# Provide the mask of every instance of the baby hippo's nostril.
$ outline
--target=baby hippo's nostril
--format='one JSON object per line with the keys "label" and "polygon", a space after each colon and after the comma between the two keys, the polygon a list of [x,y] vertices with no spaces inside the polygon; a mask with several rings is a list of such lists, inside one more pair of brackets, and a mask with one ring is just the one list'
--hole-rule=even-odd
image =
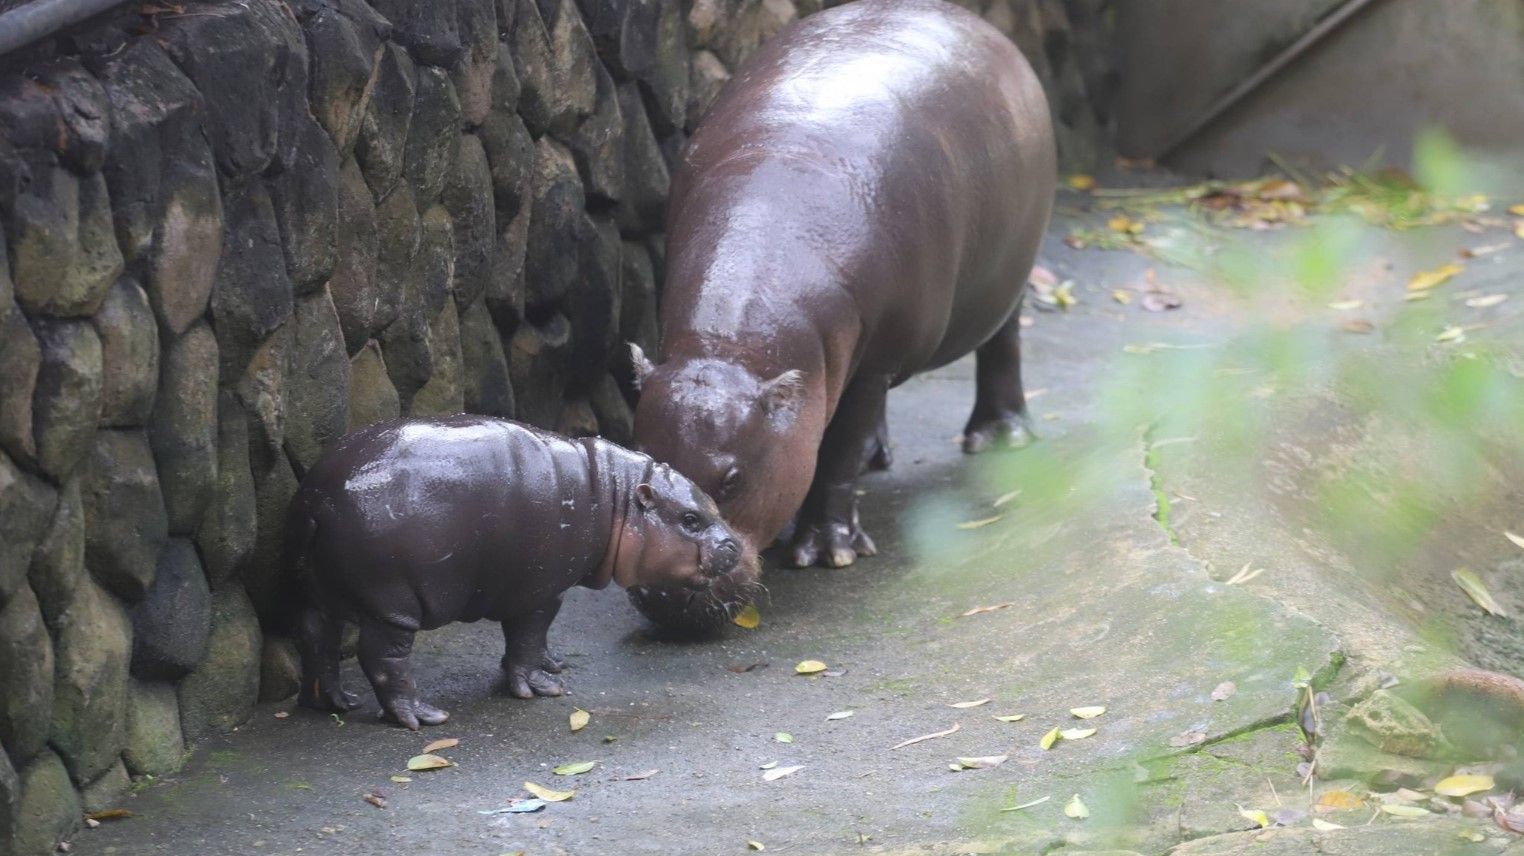
{"label": "baby hippo's nostril", "polygon": [[723,552],[732,557],[739,557],[740,548],[734,539],[726,538],[719,543],[719,549]]}

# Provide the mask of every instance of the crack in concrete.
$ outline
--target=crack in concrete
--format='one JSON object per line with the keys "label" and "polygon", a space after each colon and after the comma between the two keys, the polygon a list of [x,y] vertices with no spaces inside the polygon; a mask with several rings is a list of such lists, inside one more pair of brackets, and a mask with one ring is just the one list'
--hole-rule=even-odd
{"label": "crack in concrete", "polygon": [[1171,523],[1171,502],[1163,487],[1163,478],[1159,468],[1159,455],[1155,442],[1156,424],[1151,424],[1145,428],[1142,436],[1143,454],[1143,466],[1148,475],[1150,488],[1154,496],[1155,504],[1153,518],[1165,533],[1171,545],[1182,546],[1180,536]]}

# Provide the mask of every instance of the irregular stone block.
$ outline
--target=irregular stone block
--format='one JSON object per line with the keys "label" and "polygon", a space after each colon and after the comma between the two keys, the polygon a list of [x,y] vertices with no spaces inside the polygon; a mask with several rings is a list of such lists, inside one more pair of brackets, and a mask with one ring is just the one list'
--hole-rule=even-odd
{"label": "irregular stone block", "polygon": [[402,174],[407,141],[416,94],[416,70],[412,61],[401,47],[389,44],[384,47],[376,75],[376,81],[364,113],[354,155],[363,169],[365,180],[377,200],[389,194]]}
{"label": "irregular stone block", "polygon": [[261,703],[282,701],[296,695],[300,688],[301,670],[300,659],[294,641],[287,637],[266,636],[261,657],[259,699]]}
{"label": "irregular stone block", "polygon": [[380,346],[373,340],[366,343],[350,360],[350,429],[355,430],[377,422],[395,419],[400,415],[400,403],[397,391],[390,380]]}
{"label": "irregular stone block", "polygon": [[603,64],[620,80],[629,80],[648,72],[654,67],[656,58],[657,29],[661,8],[655,0],[578,0],[578,4]]}
{"label": "irregular stone block", "polygon": [[339,217],[337,235],[337,261],[329,286],[340,320],[348,351],[352,354],[362,347],[376,329],[375,318],[377,309],[374,289],[378,243],[376,210],[364,178],[355,162],[350,161],[341,168],[338,192]]}
{"label": "irregular stone block", "polygon": [[33,403],[33,425],[39,467],[56,481],[64,481],[88,448],[96,429],[102,389],[102,355],[100,341],[92,326],[87,322],[38,319],[31,325],[40,346],[41,358]]}
{"label": "irregular stone block", "polygon": [[183,766],[187,753],[182,733],[176,688],[171,684],[134,681],[129,686],[126,719],[126,742],[123,753],[123,759],[129,771],[135,775],[160,776],[176,772]]}
{"label": "irregular stone block", "polygon": [[404,409],[408,409],[413,396],[427,383],[433,371],[433,341],[430,323],[438,311],[431,312],[423,293],[424,284],[416,277],[410,277],[404,285],[403,299],[398,318],[382,333],[379,340],[393,391]]}
{"label": "irregular stone block", "polygon": [[711,103],[731,77],[729,71],[716,55],[708,51],[699,51],[694,55],[691,67],[690,85],[685,127],[690,132],[696,127]]}
{"label": "irregular stone block", "polygon": [[644,234],[661,230],[664,221],[667,196],[670,190],[670,177],[666,162],[641,104],[640,94],[634,84],[623,84],[618,93],[621,115],[624,121],[622,154],[623,158],[622,192],[616,212],[620,229],[627,234]]}
{"label": "irregular stone block", "polygon": [[633,416],[630,405],[623,395],[618,383],[612,375],[606,374],[593,388],[589,396],[588,402],[596,418],[598,429],[597,433],[617,443],[627,445],[633,440]]}
{"label": "irregular stone block", "polygon": [[226,731],[245,721],[257,699],[259,678],[258,669],[262,638],[257,618],[248,597],[240,586],[226,586],[213,593],[211,631],[208,644],[208,652],[200,667],[178,685],[178,696],[182,732],[190,742],[215,732]]}
{"label": "irregular stone block", "polygon": [[437,313],[450,298],[455,279],[455,228],[449,213],[441,206],[436,205],[425,211],[420,219],[420,238],[414,261],[413,276],[429,317]]}
{"label": "irregular stone block", "polygon": [[224,197],[224,232],[222,254],[211,302],[213,319],[224,361],[248,356],[249,351],[290,318],[293,302],[293,287],[287,272],[280,234],[269,194],[263,183],[256,181],[229,187]]}
{"label": "irregular stone block", "polygon": [[416,95],[404,153],[404,174],[411,185],[420,211],[432,205],[442,191],[459,152],[461,112],[456,94],[447,74],[441,69],[424,66],[417,69]]}
{"label": "irregular stone block", "polygon": [[520,325],[513,336],[509,351],[510,376],[514,392],[517,419],[545,429],[554,429],[566,390],[565,378],[562,370],[563,354],[571,332],[565,317],[554,313],[539,324],[525,323]]}
{"label": "irregular stone block", "polygon": [[418,253],[421,237],[421,221],[411,186],[403,182],[395,186],[391,193],[377,205],[376,214],[379,243],[373,292],[374,318],[372,330],[388,329],[396,324],[405,302],[407,289],[417,286]]}
{"label": "irregular stone block", "polygon": [[149,256],[147,290],[159,321],[173,333],[180,334],[205,313],[216,281],[223,248],[223,202],[210,149],[198,134],[187,141],[182,152],[168,160],[163,169],[163,212],[157,223]]}
{"label": "irregular stone block", "polygon": [[285,426],[288,414],[286,385],[290,370],[290,357],[293,340],[293,325],[286,325],[261,344],[234,385],[237,400],[248,420],[250,465],[257,485],[261,474],[272,466],[277,459],[284,459]]}
{"label": "irregular stone block", "polygon": [[459,413],[464,410],[462,360],[458,314],[453,301],[446,301],[442,309],[430,323],[430,336],[432,348],[432,371],[427,382],[419,389],[410,402],[409,415],[415,417],[441,416]]}
{"label": "irregular stone block", "polygon": [[522,88],[515,69],[511,53],[505,41],[499,41],[496,46],[491,98],[491,111],[504,114],[513,114],[517,110]]}
{"label": "irregular stone block", "polygon": [[159,371],[159,346],[157,325],[146,294],[132,277],[124,277],[112,288],[92,321],[102,348],[102,386],[99,422],[102,426],[137,426],[145,424],[153,408]]}
{"label": "irregular stone block", "polygon": [[578,124],[592,112],[595,105],[596,87],[593,68],[596,61],[591,40],[571,0],[547,0],[547,15],[543,16],[533,0],[518,0],[510,46],[516,74],[522,85],[518,110],[536,137],[548,132],[565,139],[573,133]]}
{"label": "irregular stone block", "polygon": [[[298,478],[284,454],[274,459],[266,470],[255,470],[256,538],[254,549],[240,571],[242,581],[255,610],[267,623],[273,624],[290,617],[279,610],[288,603],[295,597],[294,582],[285,572],[283,561],[286,519],[290,503],[299,485]],[[256,674],[258,649],[255,650]]]}
{"label": "irregular stone block", "polygon": [[243,4],[217,4],[198,7],[195,15],[166,16],[160,19],[160,42],[183,73],[204,96],[206,132],[220,168],[234,178],[263,172],[276,153],[283,99],[290,64],[301,60],[292,56],[292,40],[285,30],[296,27],[277,4],[260,2]]}
{"label": "irregular stone block", "polygon": [[321,287],[331,275],[335,262],[335,234],[337,223],[337,192],[340,157],[329,138],[314,121],[307,119],[297,122],[298,153],[288,168],[269,180],[269,191],[285,257],[287,272],[297,294],[309,293]]}
{"label": "irregular stone block", "polygon": [[61,756],[75,784],[83,785],[107,770],[118,758],[125,743],[126,696],[131,647],[131,623],[122,608],[111,596],[89,581],[82,584],[68,610],[61,616],[55,652],[56,669],[49,743]]}
{"label": "irregular stone block", "polygon": [[217,411],[219,348],[209,324],[199,322],[165,347],[160,375],[160,387],[148,433],[158,470],[170,533],[193,534],[203,515],[216,477],[217,465]]}
{"label": "irregular stone block", "polygon": [[99,170],[104,159],[110,131],[110,120],[105,91],[97,80],[74,57],[56,57],[28,67],[26,73],[9,75],[0,85],[0,132],[17,148],[51,152],[64,164],[78,173],[87,174]]}
{"label": "irregular stone block", "polygon": [[215,480],[195,537],[208,579],[213,587],[218,587],[234,576],[253,548],[256,535],[254,483],[251,472],[247,420],[234,392],[224,391],[219,397],[217,411],[217,435]]}
{"label": "irregular stone block", "polygon": [[210,592],[200,560],[192,543],[185,538],[171,538],[160,553],[154,580],[142,601],[135,605],[130,613],[133,626],[131,668],[132,675],[140,678],[173,681],[192,671],[205,655],[210,623]]}
{"label": "irregular stone block", "polygon": [[556,433],[570,437],[579,437],[596,436],[598,432],[598,422],[589,402],[584,398],[575,398],[565,402],[557,419],[555,429]]}
{"label": "irregular stone block", "polygon": [[460,329],[463,378],[463,405],[465,411],[511,418],[514,414],[513,392],[506,357],[499,334],[483,301],[476,301],[460,315]]}
{"label": "irregular stone block", "polygon": [[601,65],[595,64],[595,78],[597,82],[597,93],[594,112],[580,124],[569,143],[590,204],[604,206],[615,204],[623,197],[625,180],[624,125],[619,98],[612,79]]}
{"label": "irregular stone block", "polygon": [[19,773],[20,794],[11,844],[17,856],[25,854],[48,854],[54,852],[58,842],[72,835],[82,824],[83,808],[62,762],[52,751],[46,751]]}
{"label": "irregular stone block", "polygon": [[20,780],[6,753],[0,750],[0,840],[10,845],[13,837],[20,800]]}
{"label": "irregular stone block", "polygon": [[[656,353],[658,341],[657,282],[649,254],[640,242],[624,241],[621,252],[621,291],[619,337],[621,343],[636,343],[648,354]],[[628,364],[628,348],[616,348],[616,366]]]}
{"label": "irregular stone block", "polygon": [[610,218],[599,218],[579,230],[578,245],[581,271],[577,287],[569,291],[562,305],[571,327],[571,338],[568,346],[566,370],[568,388],[580,392],[586,391],[604,375],[609,367],[619,331],[621,242],[618,230]]}
{"label": "irregular stone block", "polygon": [[438,0],[422,3],[411,0],[373,0],[372,5],[394,25],[393,38],[406,46],[419,62],[443,68],[451,67],[459,60],[464,50],[458,23],[457,0]]}
{"label": "irregular stone block", "polygon": [[347,397],[335,392],[349,387],[349,363],[337,312],[326,290],[297,301],[295,313],[294,345],[291,360],[291,376],[287,385],[288,413],[284,441],[285,449],[300,472],[306,472],[329,445],[345,433],[349,418]]}
{"label": "irregular stone block", "polygon": [[[40,346],[23,313],[12,301],[0,302],[0,352],[0,447],[22,463],[36,462],[37,450],[33,429],[33,400],[41,363]],[[0,265],[0,278],[4,278],[6,265]]]}
{"label": "irregular stone block", "polygon": [[494,245],[493,273],[485,296],[488,308],[506,340],[511,337],[524,316],[526,296],[524,269],[527,249],[530,209],[526,206],[503,227]]}
{"label": "irregular stone block", "polygon": [[548,138],[541,138],[537,145],[532,189],[525,276],[528,291],[526,302],[530,308],[558,304],[576,285],[578,274],[577,237],[586,220],[583,210],[584,194],[570,151]]}
{"label": "irregular stone block", "polygon": [[661,140],[661,151],[670,173],[675,173],[680,167],[686,150],[688,139],[687,134],[681,130],[675,130]]}
{"label": "irregular stone block", "polygon": [[28,566],[34,549],[48,532],[58,493],[46,482],[15,466],[8,456],[0,451],[0,605],[4,604],[19,588],[25,588]]}
{"label": "irregular stone block", "polygon": [[117,239],[128,262],[144,257],[165,214],[164,173],[170,163],[185,159],[186,149],[195,152],[191,159],[210,163],[209,151],[201,136],[200,113],[204,110],[200,95],[154,39],[129,39],[121,50],[97,61],[94,68],[105,91],[113,137],[102,168],[110,195]]}
{"label": "irregular stone block", "polygon": [[529,183],[535,156],[535,142],[519,116],[513,113],[494,111],[480,130],[478,135],[487,157],[490,170],[494,205],[500,220],[505,221],[517,215],[529,194]]}
{"label": "irregular stone block", "polygon": [[463,51],[458,61],[451,67],[450,77],[460,102],[462,119],[466,127],[475,128],[483,122],[493,105],[492,89],[498,54],[498,36],[496,16],[493,0],[457,0],[457,27],[463,46]]}
{"label": "irregular stone block", "polygon": [[87,812],[103,811],[115,807],[118,797],[132,785],[122,760],[118,760],[93,781],[80,788],[81,807]]}
{"label": "irregular stone block", "polygon": [[309,97],[312,114],[327,132],[340,154],[348,155],[358,136],[379,72],[384,40],[390,35],[391,25],[360,0],[326,0],[311,4],[311,14],[301,20],[310,59],[309,76],[310,82]]}
{"label": "irregular stone block", "polygon": [[22,586],[0,612],[0,741],[17,769],[21,768],[45,747],[50,729],[49,713],[54,702],[54,649],[35,598],[28,587]]}
{"label": "irregular stone block", "polygon": [[81,482],[81,497],[86,529],[86,565],[105,588],[130,603],[140,600],[152,582],[159,553],[167,537],[167,520],[160,492],[153,455],[144,431],[111,429],[97,432]]}
{"label": "irregular stone block", "polygon": [[94,313],[125,265],[115,237],[105,180],[99,173],[79,178],[60,166],[39,165],[30,170],[30,181],[25,182],[9,205],[9,241],[16,299],[27,312],[63,317],[87,316]]}
{"label": "irregular stone block", "polygon": [[493,247],[496,236],[496,226],[491,173],[488,160],[481,142],[475,135],[467,134],[461,140],[459,155],[440,200],[453,222],[454,275],[451,289],[458,307],[464,307],[476,301],[487,288],[492,275]]}
{"label": "irregular stone block", "polygon": [[85,527],[79,483],[81,478],[76,475],[59,490],[57,504],[47,531],[32,554],[28,577],[47,626],[56,632],[60,616],[66,611],[85,575]]}
{"label": "irregular stone block", "polygon": [[650,109],[650,120],[659,136],[665,136],[676,130],[682,129],[686,120],[690,80],[690,56],[686,29],[679,0],[655,0],[659,10],[657,18],[653,65],[649,71],[637,74],[641,91]]}

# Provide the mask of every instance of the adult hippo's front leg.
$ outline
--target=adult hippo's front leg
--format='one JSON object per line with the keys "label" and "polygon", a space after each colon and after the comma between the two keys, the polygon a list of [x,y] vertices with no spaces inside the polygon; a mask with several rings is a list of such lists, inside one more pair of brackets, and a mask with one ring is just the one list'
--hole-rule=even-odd
{"label": "adult hippo's front leg", "polygon": [[544,605],[526,614],[501,622],[506,648],[501,665],[507,677],[509,693],[518,698],[531,699],[537,696],[562,696],[566,690],[559,674],[565,664],[548,650],[548,630],[558,613],[562,603],[562,595],[558,594]]}
{"label": "adult hippo's front leg", "polygon": [[877,551],[874,541],[861,529],[855,483],[862,468],[864,448],[881,430],[890,378],[880,375],[863,375],[854,379],[842,396],[821,443],[814,479],[798,516],[789,556],[795,567],[819,566],[842,567],[852,564],[858,556],[873,556]]}

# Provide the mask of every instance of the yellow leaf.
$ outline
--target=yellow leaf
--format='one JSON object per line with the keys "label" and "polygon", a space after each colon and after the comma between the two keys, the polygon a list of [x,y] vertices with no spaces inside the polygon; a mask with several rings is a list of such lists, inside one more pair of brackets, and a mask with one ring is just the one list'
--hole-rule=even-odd
{"label": "yellow leaf", "polygon": [[1073,293],[1074,282],[1066,280],[1055,288],[1053,292],[1054,302],[1063,309],[1067,310],[1078,302]]}
{"label": "yellow leaf", "polygon": [[1008,759],[1008,755],[998,755],[996,756],[966,757],[960,757],[956,759],[954,764],[950,765],[955,771],[962,770],[985,769],[991,768],[1001,765]]}
{"label": "yellow leaf", "polygon": [[978,700],[966,701],[948,704],[949,707],[959,709],[967,709],[981,706],[989,703],[991,699],[986,697]]}
{"label": "yellow leaf", "polygon": [[523,787],[533,795],[548,802],[555,802],[566,801],[574,796],[575,790],[560,791],[551,789],[534,783],[526,781]]}
{"label": "yellow leaf", "polygon": [[409,777],[397,775],[390,776],[390,780],[395,783],[402,784],[410,783],[413,780]]}
{"label": "yellow leaf", "polygon": [[1053,746],[1061,737],[1061,730],[1055,726],[1041,738],[1039,745],[1044,750],[1050,750]]}
{"label": "yellow leaf", "polygon": [[1105,713],[1107,709],[1105,706],[1086,706],[1082,707],[1077,707],[1070,710],[1071,715],[1080,719],[1090,719],[1098,717]]}
{"label": "yellow leaf", "polygon": [[1488,308],[1499,305],[1509,299],[1507,294],[1498,293],[1474,297],[1465,300],[1465,305],[1470,308]]}
{"label": "yellow leaf", "polygon": [[1491,615],[1502,617],[1507,617],[1507,612],[1494,598],[1480,577],[1473,571],[1467,568],[1460,568],[1452,572],[1452,577],[1459,587],[1484,611]]}
{"label": "yellow leaf", "polygon": [[1239,813],[1242,817],[1255,823],[1261,828],[1266,828],[1270,826],[1270,820],[1266,812],[1259,810],[1247,810],[1240,808]]}
{"label": "yellow leaf", "polygon": [[747,842],[748,849],[755,851],[761,851],[765,850],[765,845],[759,841],[751,840]]}
{"label": "yellow leaf", "polygon": [[1364,801],[1354,794],[1346,790],[1332,790],[1324,793],[1318,798],[1317,806],[1329,810],[1347,810],[1360,808],[1365,805]]}
{"label": "yellow leaf", "polygon": [[758,627],[760,623],[760,612],[752,605],[748,604],[742,608],[732,620],[734,624],[745,629],[754,629]]}
{"label": "yellow leaf", "polygon": [[1440,795],[1454,797],[1462,797],[1481,792],[1490,791],[1495,787],[1495,782],[1492,776],[1486,775],[1454,775],[1439,781],[1435,786],[1434,791]]}
{"label": "yellow leaf", "polygon": [[1457,342],[1464,341],[1465,337],[1465,328],[1452,325],[1445,328],[1441,333],[1436,336],[1436,342]]}
{"label": "yellow leaf", "polygon": [[590,721],[590,712],[577,708],[569,715],[569,725],[572,732],[580,731],[588,725]]}
{"label": "yellow leaf", "polygon": [[1380,806],[1381,811],[1393,816],[1411,818],[1428,816],[1431,813],[1426,809],[1416,806],[1387,803]]}
{"label": "yellow leaf", "polygon": [[763,780],[770,782],[793,774],[803,769],[802,765],[782,767],[769,770],[763,774]]}
{"label": "yellow leaf", "polygon": [[1097,732],[1097,728],[1078,728],[1074,729],[1065,729],[1060,732],[1060,736],[1066,740],[1079,740],[1087,738],[1093,735]]}
{"label": "yellow leaf", "polygon": [[1109,219],[1107,225],[1108,229],[1114,232],[1131,236],[1140,235],[1144,229],[1144,224],[1125,215],[1118,215]]}
{"label": "yellow leaf", "polygon": [[775,732],[774,738],[775,742],[787,744],[790,744],[794,742],[794,737],[790,732]]}
{"label": "yellow leaf", "polygon": [[825,663],[817,660],[805,660],[796,665],[795,670],[797,674],[806,675],[816,674],[824,671],[828,668]]}
{"label": "yellow leaf", "polygon": [[1438,268],[1426,271],[1415,273],[1406,285],[1409,291],[1425,291],[1439,286],[1464,270],[1464,266],[1458,263],[1449,263]]}
{"label": "yellow leaf", "polygon": [[411,771],[422,771],[446,768],[454,765],[451,762],[439,756],[431,754],[422,754],[410,758],[406,767]]}
{"label": "yellow leaf", "polygon": [[1364,305],[1362,300],[1354,299],[1349,299],[1335,302],[1328,304],[1329,308],[1338,311],[1344,311],[1358,309]]}
{"label": "yellow leaf", "polygon": [[458,746],[460,741],[455,738],[446,738],[433,741],[424,747],[423,753],[432,753]]}
{"label": "yellow leaf", "polygon": [[[992,503],[992,507],[997,508],[1004,506],[1018,497],[1021,493],[1021,489],[1016,489],[1003,494],[995,499]],[[1027,393],[1026,398],[1029,402],[1039,390],[1035,390]]]}
{"label": "yellow leaf", "polygon": [[1505,531],[1504,534],[1508,540],[1520,548],[1524,548],[1524,537],[1516,534],[1510,531]]}
{"label": "yellow leaf", "polygon": [[985,527],[1001,520],[1004,515],[1002,514],[980,519],[967,521],[956,524],[956,528],[962,530],[971,530]]}
{"label": "yellow leaf", "polygon": [[1025,718],[1025,714],[1014,714],[1010,715],[996,715],[991,717],[998,721],[1007,723],[1020,721]]}
{"label": "yellow leaf", "polygon": [[1064,807],[1064,814],[1068,817],[1075,819],[1084,819],[1090,816],[1089,810],[1078,794],[1074,794]]}
{"label": "yellow leaf", "polygon": [[1524,241],[1524,220],[1515,221],[1514,231],[1514,235]]}
{"label": "yellow leaf", "polygon": [[560,776],[568,776],[579,775],[588,772],[594,768],[598,762],[595,760],[561,765],[553,769],[554,774]]}
{"label": "yellow leaf", "polygon": [[1119,304],[1126,305],[1132,303],[1132,298],[1131,293],[1123,289],[1114,289],[1111,294],[1114,301]]}
{"label": "yellow leaf", "polygon": [[1323,831],[1330,831],[1344,829],[1347,827],[1318,818],[1312,819],[1312,825],[1316,830]]}
{"label": "yellow leaf", "polygon": [[1524,217],[1524,204],[1516,204],[1508,207],[1508,213],[1515,216]]}
{"label": "yellow leaf", "polygon": [[1092,176],[1084,174],[1076,174],[1068,177],[1066,181],[1067,185],[1072,189],[1078,191],[1088,191],[1094,189],[1096,182]]}

